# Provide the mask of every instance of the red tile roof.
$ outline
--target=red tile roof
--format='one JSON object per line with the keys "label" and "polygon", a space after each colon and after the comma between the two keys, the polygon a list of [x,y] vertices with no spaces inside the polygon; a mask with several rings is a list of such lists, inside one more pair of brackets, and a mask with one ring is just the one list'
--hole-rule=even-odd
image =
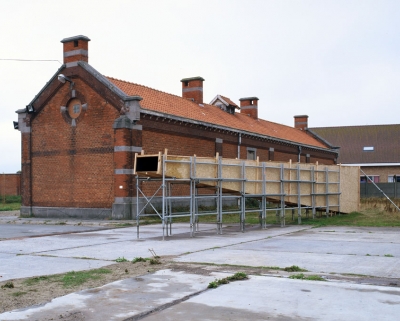
{"label": "red tile roof", "polygon": [[300,130],[284,125],[260,119],[254,119],[249,116],[240,113],[230,114],[213,105],[203,104],[204,108],[198,104],[178,96],[170,94],[144,86],[124,81],[109,77],[105,77],[129,96],[139,95],[144,99],[140,102],[142,109],[150,110],[189,119],[249,132],[298,143],[323,148],[327,148],[327,146]]}
{"label": "red tile roof", "polygon": [[220,97],[226,101],[229,105],[237,107],[239,106],[231,100],[230,99],[230,98],[220,95]]}

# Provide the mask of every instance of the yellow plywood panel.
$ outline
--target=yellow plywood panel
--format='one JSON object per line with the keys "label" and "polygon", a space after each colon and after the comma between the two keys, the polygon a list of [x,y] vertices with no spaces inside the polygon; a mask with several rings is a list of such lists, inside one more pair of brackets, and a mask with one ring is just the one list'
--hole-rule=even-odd
{"label": "yellow plywood panel", "polygon": [[280,201],[280,194],[285,194],[285,202],[296,205],[300,201],[301,206],[313,206],[324,208],[328,206],[330,210],[335,211],[339,211],[347,213],[359,209],[359,168],[334,165],[327,165],[271,162],[261,163],[257,160],[226,159],[217,157],[206,157],[165,155],[135,155],[135,173],[141,176],[156,177],[163,174],[162,163],[162,156],[166,160],[164,172],[165,177],[173,177],[179,179],[196,179],[202,187],[215,187],[221,184],[222,189],[226,192],[236,192],[254,195],[265,195],[272,200]]}
{"label": "yellow plywood panel", "polygon": [[355,211],[359,211],[360,207],[360,201],[359,203],[360,195],[360,167],[356,166],[340,166],[340,186],[341,190],[340,205],[341,203],[340,211],[344,213],[349,213]]}

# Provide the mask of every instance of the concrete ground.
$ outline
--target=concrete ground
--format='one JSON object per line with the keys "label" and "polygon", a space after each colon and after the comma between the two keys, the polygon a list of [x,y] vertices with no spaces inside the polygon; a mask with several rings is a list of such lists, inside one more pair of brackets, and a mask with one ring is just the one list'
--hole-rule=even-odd
{"label": "concrete ground", "polygon": [[[0,220],[0,281],[95,268],[112,264],[117,257],[131,258],[150,256],[149,249],[153,249],[161,257],[171,256],[180,264],[194,266],[198,263],[211,273],[194,273],[188,269],[180,271],[163,270],[140,277],[118,281],[99,288],[89,289],[61,297],[43,305],[0,314],[0,320],[57,320],[68,314],[71,320],[275,320],[397,320],[400,313],[400,228],[321,227],[291,226],[283,228],[271,226],[264,230],[252,226],[242,234],[236,226],[225,226],[222,235],[217,235],[214,225],[200,225],[200,231],[195,238],[190,238],[188,224],[173,224],[173,236],[163,239],[160,225],[144,226],[140,228],[140,239],[136,234],[136,227],[111,228],[108,221],[89,222],[90,227],[79,221],[69,220],[62,225],[49,225],[58,223],[50,220],[43,227],[43,221],[35,219],[18,219],[11,221],[3,215]],[[232,282],[214,289],[206,289],[210,282],[233,274],[231,265],[256,267],[265,266],[265,273],[250,275],[248,280]],[[286,267],[296,265],[309,271],[303,274],[322,276],[327,282],[290,279],[291,273],[274,270],[266,267]],[[214,265],[229,264],[217,270]]]}

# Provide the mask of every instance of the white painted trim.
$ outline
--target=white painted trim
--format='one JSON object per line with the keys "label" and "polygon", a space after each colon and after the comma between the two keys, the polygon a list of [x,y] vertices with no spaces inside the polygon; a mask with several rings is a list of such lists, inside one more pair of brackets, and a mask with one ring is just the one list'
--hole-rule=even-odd
{"label": "white painted trim", "polygon": [[400,166],[400,163],[374,163],[356,164],[349,164],[341,163],[340,165],[348,166],[352,166],[369,167],[381,167],[396,166]]}

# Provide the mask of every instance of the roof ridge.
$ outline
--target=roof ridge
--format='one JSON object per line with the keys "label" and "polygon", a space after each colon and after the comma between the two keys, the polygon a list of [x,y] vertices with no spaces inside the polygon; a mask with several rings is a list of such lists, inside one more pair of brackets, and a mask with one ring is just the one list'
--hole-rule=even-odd
{"label": "roof ridge", "polygon": [[330,126],[312,127],[308,127],[311,129],[319,129],[336,128],[341,128],[358,127],[369,127],[386,126],[400,126],[400,124],[374,124],[372,125],[354,125],[336,126]]}
{"label": "roof ridge", "polygon": [[[109,76],[105,76],[106,78],[111,79],[129,84],[135,85],[138,86],[152,90],[175,97],[179,98],[185,101],[193,103],[196,105],[200,105],[190,100],[174,94],[170,93],[151,87],[128,81],[124,80]],[[206,103],[203,103],[203,105],[206,105],[213,106]]]}

